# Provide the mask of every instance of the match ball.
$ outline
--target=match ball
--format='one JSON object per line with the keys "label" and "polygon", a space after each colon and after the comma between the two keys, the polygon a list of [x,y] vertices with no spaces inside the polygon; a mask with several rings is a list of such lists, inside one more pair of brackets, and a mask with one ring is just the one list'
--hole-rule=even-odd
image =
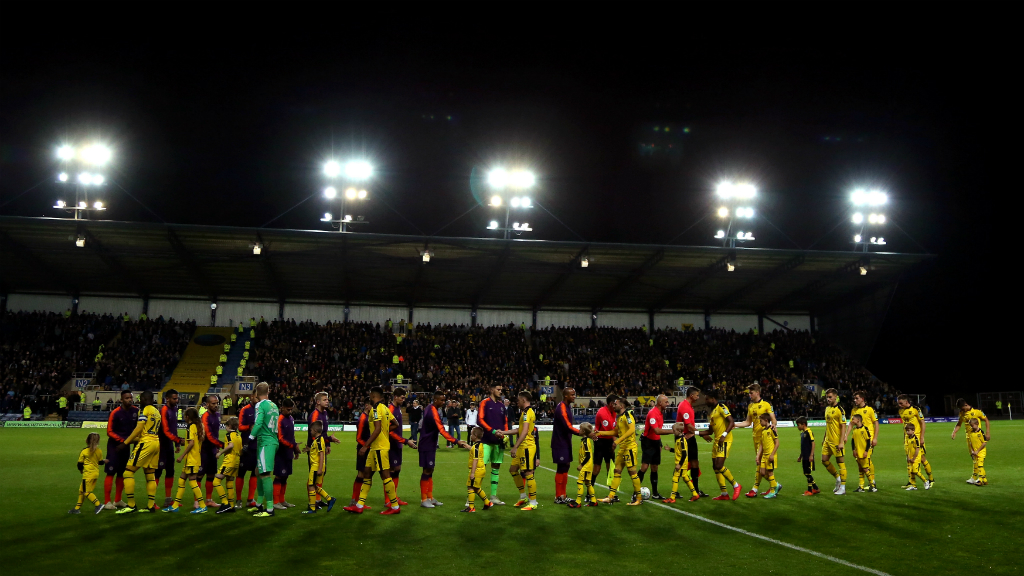
{"label": "match ball", "polygon": [[651,492],[649,488],[645,487],[642,487],[640,492],[642,500],[650,500],[651,496]]}

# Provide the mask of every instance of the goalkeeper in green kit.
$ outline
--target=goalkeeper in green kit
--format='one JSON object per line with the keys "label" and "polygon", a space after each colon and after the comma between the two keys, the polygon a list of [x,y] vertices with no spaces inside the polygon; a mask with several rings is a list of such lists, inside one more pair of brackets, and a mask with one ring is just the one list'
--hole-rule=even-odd
{"label": "goalkeeper in green kit", "polygon": [[256,506],[249,508],[248,512],[253,513],[253,517],[270,517],[274,516],[273,499],[273,472],[276,452],[279,444],[278,437],[279,409],[269,398],[269,383],[261,382],[255,386],[254,396],[257,400],[255,421],[250,432],[250,442],[255,440],[257,448],[257,469],[259,476],[257,488]]}

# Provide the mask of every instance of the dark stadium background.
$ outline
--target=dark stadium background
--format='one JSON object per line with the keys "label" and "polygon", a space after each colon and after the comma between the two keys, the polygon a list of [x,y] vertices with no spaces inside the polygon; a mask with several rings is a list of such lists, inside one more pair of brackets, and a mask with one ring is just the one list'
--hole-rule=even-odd
{"label": "dark stadium background", "polygon": [[334,150],[338,159],[365,153],[379,169],[365,213],[373,232],[484,236],[488,212],[483,206],[441,229],[473,205],[470,172],[513,157],[529,163],[542,178],[536,199],[568,226],[535,209],[532,238],[655,243],[712,244],[711,217],[680,234],[709,211],[713,183],[725,175],[750,175],[763,192],[757,209],[772,221],[756,225],[757,247],[850,249],[846,193],[857,183],[876,183],[892,193],[891,216],[907,235],[890,226],[885,235],[891,250],[936,252],[938,261],[901,283],[868,367],[903,390],[934,393],[1010,389],[987,368],[1004,352],[997,338],[1008,331],[999,288],[1014,260],[1006,243],[1014,230],[1016,129],[1009,120],[1008,37],[991,31],[998,14],[953,14],[943,5],[869,5],[699,6],[641,5],[622,15],[623,5],[476,4],[366,8],[306,4],[284,9],[270,5],[124,4],[48,10],[22,5],[20,18],[5,8],[0,107],[0,214],[55,217],[54,147],[65,138],[101,136],[114,146],[116,159],[105,194],[111,219],[261,227],[312,194],[311,198],[268,226],[320,229],[320,164]]}

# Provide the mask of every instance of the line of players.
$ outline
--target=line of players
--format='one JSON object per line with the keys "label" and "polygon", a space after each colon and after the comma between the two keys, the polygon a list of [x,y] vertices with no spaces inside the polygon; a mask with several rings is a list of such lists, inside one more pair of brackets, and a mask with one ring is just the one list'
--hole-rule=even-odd
{"label": "line of players", "polygon": [[[241,498],[245,472],[250,474],[248,508],[254,515],[272,516],[275,511],[295,506],[284,500],[293,461],[304,451],[309,461],[307,514],[335,503],[323,488],[327,456],[336,437],[327,435],[327,393],[317,393],[305,450],[300,450],[294,438],[293,403],[285,399],[280,410],[264,396],[240,408],[239,417],[226,420],[226,441],[221,443],[218,398],[205,399],[202,417],[194,407],[186,411],[186,438],[177,436],[177,393],[172,390],[164,394],[165,403],[157,412],[150,392],[142,395],[142,411],[134,409],[130,392],[108,418],[108,459],[103,460],[94,434],[78,458],[83,477],[74,514],[92,494],[100,465],[106,464],[105,503],[95,512],[116,507],[110,498],[112,480],[117,476],[118,513],[155,510],[156,480],[165,472],[165,512],[179,511],[186,481],[195,496],[193,513],[203,513],[212,507],[225,514],[246,506]],[[634,489],[630,505],[640,504],[643,475],[650,467],[655,499],[662,434],[674,434],[675,465],[669,503],[676,501],[680,480],[691,490],[690,502],[706,496],[697,485],[696,435],[712,443],[712,461],[721,492],[714,500],[735,500],[742,489],[725,464],[731,448],[733,428],[752,427],[755,447],[755,482],[746,497],[776,498],[782,486],[773,479],[779,445],[774,412],[756,384],[749,388],[751,400],[745,421],[737,423],[713,390],[705,394],[711,412],[708,430],[695,432],[692,407],[700,392],[692,387],[680,409],[681,419],[670,429],[662,428],[661,409],[668,399],[660,395],[645,424],[642,467],[637,471],[636,421],[626,399],[609,398],[609,405],[598,412],[596,428],[588,424],[575,427],[571,409],[576,393],[568,387],[556,411],[551,444],[556,471],[556,504],[595,505],[593,484],[603,462],[608,462],[610,493],[602,502],[616,503],[623,470],[628,472]],[[348,512],[361,513],[370,509],[366,502],[375,472],[381,476],[386,498],[383,514],[397,514],[406,503],[396,496],[404,446],[419,450],[421,507],[432,508],[442,505],[433,496],[432,478],[439,435],[471,452],[466,513],[475,511],[474,498],[479,495],[486,508],[504,504],[496,496],[506,439],[511,446],[511,472],[521,496],[515,506],[527,511],[537,509],[535,470],[538,465],[536,418],[529,393],[519,394],[520,419],[517,428],[510,429],[501,386],[496,384],[481,403],[479,423],[470,443],[454,441],[440,421],[445,396],[438,392],[423,414],[421,445],[401,436],[405,390],[397,389],[389,406],[383,404],[383,391],[375,387],[357,426],[357,475]],[[826,392],[826,436],[822,448],[822,462],[835,479],[834,494],[845,495],[846,471],[844,456],[846,440],[851,439],[861,478],[856,492],[876,492],[872,451],[877,444],[878,421],[863,392],[854,393],[854,411],[848,426],[835,389]],[[919,409],[904,394],[898,400],[906,432],[904,443],[908,459],[908,482],[903,488],[915,491],[918,476],[929,490],[934,481],[924,445],[925,422]],[[983,413],[960,399],[960,418],[951,437],[967,423],[968,448],[975,466],[969,484],[987,485],[984,469],[989,422]],[[808,484],[805,497],[820,492],[812,476],[814,437],[805,420],[800,417],[801,457]],[[565,495],[574,434],[582,437],[577,458],[577,496],[574,501]],[[134,503],[134,473],[141,468],[146,472],[149,505],[140,510]],[[173,499],[174,462],[186,461]],[[491,496],[483,494],[483,479],[490,467]],[[272,451],[258,449],[257,436],[274,445]],[[257,422],[257,407],[266,402],[268,411]],[[761,480],[769,481],[769,491],[758,493]],[[207,477],[205,501],[198,484]],[[140,441],[133,452],[126,450],[134,440]],[[127,492],[128,502],[120,502],[122,489]],[[980,432],[980,421],[986,423],[986,433]]]}

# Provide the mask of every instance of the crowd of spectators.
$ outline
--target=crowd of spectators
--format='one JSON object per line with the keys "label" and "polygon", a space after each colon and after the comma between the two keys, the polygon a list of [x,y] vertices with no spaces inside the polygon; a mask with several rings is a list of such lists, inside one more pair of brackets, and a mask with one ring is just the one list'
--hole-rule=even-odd
{"label": "crowd of spectators", "polygon": [[141,390],[160,388],[165,380],[175,368],[195,332],[196,321],[165,320],[162,316],[154,320],[143,319],[123,323],[122,331],[104,348],[102,357],[98,359],[95,368],[96,382],[106,390],[122,389]]}
{"label": "crowd of spectators", "polygon": [[[421,325],[412,330],[400,325],[361,323],[326,323],[276,321],[258,326],[254,354],[245,372],[274,384],[275,396],[294,398],[301,413],[309,412],[312,394],[323,389],[332,395],[331,419],[351,420],[365,403],[371,385],[392,386],[400,380],[414,391],[409,400],[417,399],[417,391],[444,390],[457,411],[464,412],[483,398],[492,382],[505,385],[507,398],[524,389],[543,397],[544,378],[574,386],[579,397],[603,397],[613,394],[639,397],[677,391],[684,381],[704,389],[716,388],[730,408],[742,414],[749,402],[745,389],[756,381],[780,417],[823,415],[822,389],[867,390],[879,412],[893,413],[898,392],[855,363],[836,346],[805,331],[777,330],[762,334],[741,333],[719,329],[689,331],[604,328],[547,328],[527,331],[515,326],[482,327]],[[549,397],[535,403],[540,417],[551,416],[555,407]]]}
{"label": "crowd of spectators", "polygon": [[87,313],[17,312],[7,311],[0,318],[0,412],[20,412],[28,403],[34,412],[48,411],[54,403],[58,390],[76,373],[93,372],[97,355],[118,332],[123,324],[120,317]]}

